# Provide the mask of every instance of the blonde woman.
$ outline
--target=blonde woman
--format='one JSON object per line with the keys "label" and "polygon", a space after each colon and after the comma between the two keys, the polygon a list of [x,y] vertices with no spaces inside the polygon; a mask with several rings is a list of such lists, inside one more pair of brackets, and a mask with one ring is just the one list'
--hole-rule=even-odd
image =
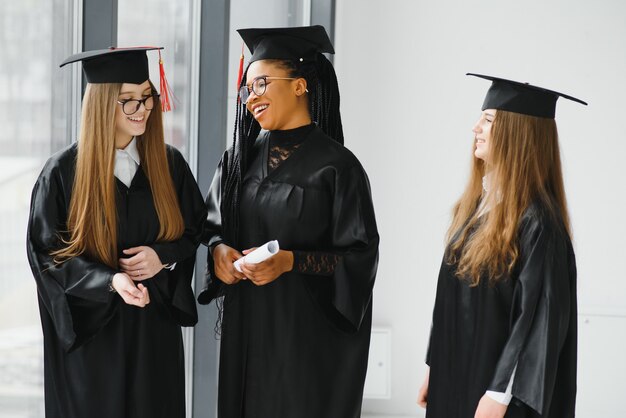
{"label": "blonde woman", "polygon": [[452,222],[448,232],[447,246],[439,277],[427,361],[429,370],[418,396],[418,403],[426,408],[426,416],[430,418],[540,417],[565,418],[574,416],[576,392],[577,312],[575,258],[570,239],[571,233],[562,175],[556,124],[554,118],[557,98],[562,97],[585,104],[577,99],[546,89],[494,77],[471,74],[492,81],[483,106],[483,113],[473,129],[475,137],[471,175],[465,191],[454,208]]}
{"label": "blonde woman", "polygon": [[160,98],[149,79],[146,50],[156,48],[131,48],[90,51],[68,58],[63,64],[82,60],[88,83],[84,96],[79,141],[50,157],[33,189],[28,234],[28,256],[37,285],[44,338],[45,406],[47,418],[144,417],[183,418],[185,414],[183,352],[181,326],[193,326],[197,321],[195,302],[190,285],[199,233],[205,214],[204,202],[188,166],[179,152],[164,143]]}

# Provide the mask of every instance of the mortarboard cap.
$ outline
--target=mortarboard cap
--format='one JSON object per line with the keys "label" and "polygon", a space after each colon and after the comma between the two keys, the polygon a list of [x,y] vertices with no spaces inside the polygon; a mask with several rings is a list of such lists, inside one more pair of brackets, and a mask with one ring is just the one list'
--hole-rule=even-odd
{"label": "mortarboard cap", "polygon": [[565,94],[528,84],[486,75],[471,73],[466,73],[468,75],[477,77],[492,81],[492,84],[488,91],[481,110],[490,109],[497,109],[534,116],[554,119],[557,99],[561,97],[586,105],[588,104],[581,100]]}
{"label": "mortarboard cap", "polygon": [[310,60],[314,60],[318,53],[330,53],[334,54],[334,48],[324,27],[319,25],[314,26],[275,28],[264,28],[238,29],[237,31],[240,35],[252,54],[250,62],[266,59],[277,59],[299,61]]}
{"label": "mortarboard cap", "polygon": [[70,63],[81,61],[86,78],[88,83],[125,83],[140,84],[149,79],[148,62],[146,51],[163,49],[163,47],[144,47],[122,48],[111,47],[107,49],[87,51],[70,56],[66,60],[61,63],[60,67]]}
{"label": "mortarboard cap", "polygon": [[146,46],[148,47],[133,47],[123,48],[111,47],[107,49],[87,51],[70,56],[60,64],[60,68],[69,63],[81,61],[83,65],[83,70],[88,83],[123,83],[140,84],[149,79],[148,60],[146,52],[152,50],[159,50],[160,96],[161,107],[164,112],[171,110],[173,106],[172,98],[174,98],[171,88],[165,75],[164,66],[160,51],[163,47]]}

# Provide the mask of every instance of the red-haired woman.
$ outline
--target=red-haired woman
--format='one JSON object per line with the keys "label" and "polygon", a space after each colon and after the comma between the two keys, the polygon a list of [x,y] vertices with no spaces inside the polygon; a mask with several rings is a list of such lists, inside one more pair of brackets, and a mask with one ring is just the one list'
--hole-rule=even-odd
{"label": "red-haired woman", "polygon": [[499,78],[476,75],[492,81],[480,118],[473,129],[475,136],[472,167],[468,185],[454,208],[452,222],[448,232],[447,247],[439,275],[427,361],[429,372],[418,395],[418,403],[426,408],[426,417],[456,418],[477,417],[537,417],[566,418],[574,416],[576,389],[577,310],[576,293],[576,269],[562,175],[556,124],[553,116],[558,96],[580,101],[556,92]]}
{"label": "red-haired woman", "polygon": [[79,140],[51,157],[45,165],[33,189],[27,242],[29,261],[37,283],[44,340],[45,406],[47,418],[142,417],[184,418],[185,414],[183,346],[180,326],[194,326],[198,317],[190,284],[199,233],[206,211],[196,183],[182,155],[164,142],[160,99],[148,77],[146,48],[87,51],[64,62],[82,61],[88,83],[84,96]]}

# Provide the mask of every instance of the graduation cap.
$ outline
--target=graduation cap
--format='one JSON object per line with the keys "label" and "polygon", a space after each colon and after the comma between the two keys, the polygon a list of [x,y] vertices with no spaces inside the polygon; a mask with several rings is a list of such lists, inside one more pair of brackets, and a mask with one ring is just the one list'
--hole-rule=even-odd
{"label": "graduation cap", "polygon": [[276,59],[298,61],[314,60],[318,53],[330,53],[334,54],[334,48],[324,27],[320,25],[313,26],[276,28],[261,28],[239,29],[237,31],[240,35],[252,54],[250,62],[266,59]]}
{"label": "graduation cap", "polygon": [[488,91],[481,110],[490,109],[497,109],[534,116],[554,119],[557,99],[560,97],[586,105],[587,103],[579,99],[562,93],[528,84],[486,75],[471,73],[466,73],[468,75],[477,77],[492,81],[492,84]]}
{"label": "graduation cap", "polygon": [[123,83],[140,84],[149,79],[147,51],[154,50],[159,50],[160,86],[161,102],[163,111],[171,110],[171,89],[165,75],[160,51],[163,47],[134,47],[122,48],[112,47],[105,49],[87,51],[70,56],[61,63],[60,67],[76,62],[82,62],[85,75],[88,83]]}

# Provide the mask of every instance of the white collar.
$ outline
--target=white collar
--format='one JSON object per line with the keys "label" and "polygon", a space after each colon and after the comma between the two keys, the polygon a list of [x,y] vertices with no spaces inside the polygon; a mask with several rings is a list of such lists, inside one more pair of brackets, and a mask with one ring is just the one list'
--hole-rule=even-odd
{"label": "white collar", "polygon": [[488,173],[483,176],[482,179],[482,185],[483,189],[485,192],[489,192],[491,184],[491,177],[490,173]]}
{"label": "white collar", "polygon": [[137,147],[136,137],[133,137],[133,138],[129,144],[123,149],[118,149],[115,151],[120,152],[124,152],[127,154],[139,165],[141,164],[141,161],[139,153]]}
{"label": "white collar", "polygon": [[[478,208],[478,217],[480,217],[486,213],[492,208],[487,205],[488,195],[492,192],[491,188],[492,188],[493,177],[491,173],[487,173],[482,179],[482,186],[484,192]],[[494,203],[499,204],[502,200],[502,192],[497,189],[495,198],[496,202]]]}

